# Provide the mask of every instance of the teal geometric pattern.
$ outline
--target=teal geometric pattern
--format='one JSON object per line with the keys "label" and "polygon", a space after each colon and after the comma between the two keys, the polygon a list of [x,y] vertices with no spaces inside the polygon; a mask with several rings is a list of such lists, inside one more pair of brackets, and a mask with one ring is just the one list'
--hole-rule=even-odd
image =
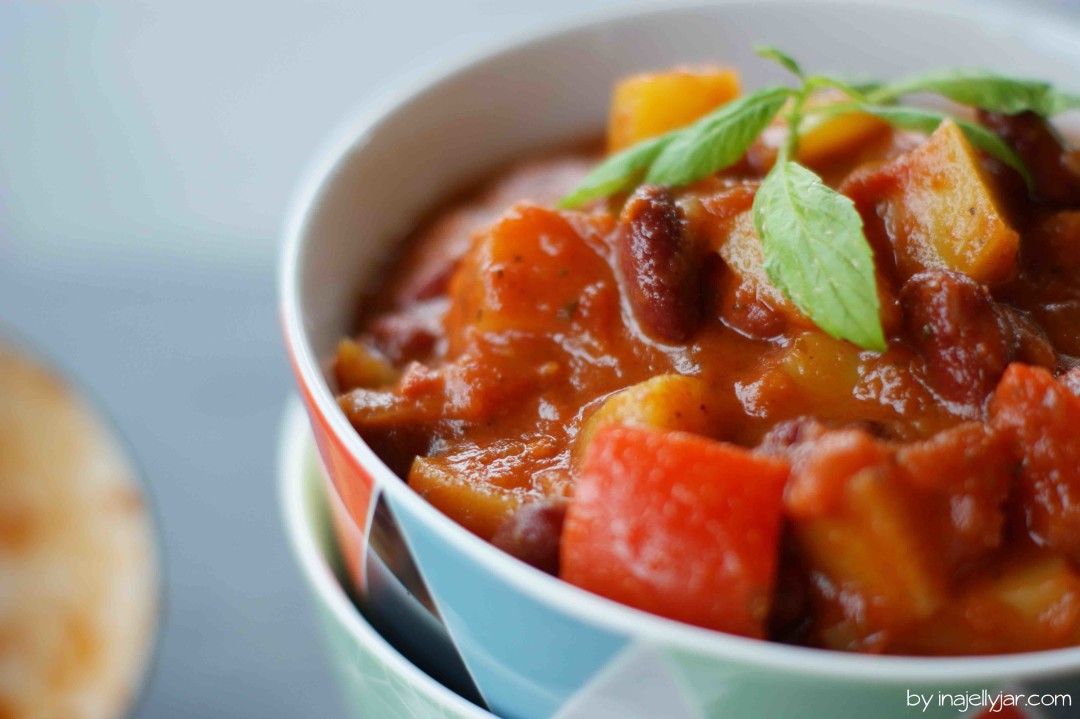
{"label": "teal geometric pattern", "polygon": [[350,717],[357,719],[474,719],[478,713],[460,713],[437,700],[388,666],[367,647],[356,640],[336,619],[331,612],[320,606],[318,614],[325,642],[330,651],[332,664]]}
{"label": "teal geometric pattern", "polygon": [[[1017,687],[934,680],[922,687],[891,679],[869,681],[757,666],[731,657],[670,646],[659,639],[648,643],[585,624],[505,583],[448,545],[408,508],[391,501],[391,508],[457,647],[494,712],[505,719],[663,719],[901,719],[910,715],[936,719],[973,719],[981,709],[968,714],[934,703],[924,710],[907,707],[907,690],[924,694],[966,694],[1004,690],[1068,694],[1080,700],[1080,681],[1074,676]],[[349,617],[335,611],[328,598],[313,590],[319,620],[350,717],[366,719],[495,719],[495,715],[460,699],[409,664],[369,628],[359,633]],[[341,570],[326,512],[324,487],[315,470],[308,473],[303,488],[307,524],[319,543],[318,552],[333,570]],[[1030,719],[1080,719],[1076,707],[1025,711]]]}
{"label": "teal geometric pattern", "polygon": [[785,675],[778,681],[778,672],[749,669],[734,662],[723,662],[714,657],[700,656],[669,649],[665,653],[671,669],[683,689],[683,694],[694,706],[696,716],[702,719],[725,719],[737,717],[797,717],[801,719],[836,719],[840,717],[877,718],[915,716],[925,719],[956,719],[962,715],[955,708],[930,705],[926,710],[906,707],[907,689],[927,693],[946,692],[950,694],[979,692],[985,689],[995,693],[998,687],[984,685],[944,684],[933,686],[851,682],[843,680]]}
{"label": "teal geometric pattern", "polygon": [[[626,637],[557,611],[507,579],[455,549],[410,508],[390,498],[390,504],[409,549],[455,645],[488,707],[494,714],[509,719],[550,719],[596,676],[600,675],[629,643]],[[582,719],[603,719],[595,714]]]}
{"label": "teal geometric pattern", "polygon": [[[310,581],[309,588],[332,668],[341,690],[348,716],[358,719],[495,719],[491,714],[469,703],[437,684],[402,657],[368,625],[362,633],[345,623],[325,596],[320,593],[316,582]],[[319,558],[325,563],[321,570],[331,572],[339,583],[343,575],[342,561],[333,537],[318,459],[310,447],[304,458],[299,500],[303,510],[303,529],[311,532]],[[357,608],[351,607],[360,623],[367,624]]]}

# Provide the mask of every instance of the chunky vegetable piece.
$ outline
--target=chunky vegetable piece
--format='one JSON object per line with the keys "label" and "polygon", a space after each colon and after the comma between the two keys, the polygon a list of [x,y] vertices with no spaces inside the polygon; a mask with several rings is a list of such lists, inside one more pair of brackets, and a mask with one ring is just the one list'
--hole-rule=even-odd
{"label": "chunky vegetable piece", "polygon": [[787,463],[754,454],[743,449],[683,433],[612,426],[599,432],[590,444],[566,518],[561,557],[562,577],[573,584],[635,607],[702,626],[748,636],[763,637],[775,572],[780,523],[781,498],[788,471]]}
{"label": "chunky vegetable piece", "polygon": [[922,531],[916,495],[893,475],[887,452],[867,435],[853,431],[828,435],[812,446],[797,460],[786,502],[800,550],[813,571],[821,575],[824,585],[822,601],[834,604],[839,615],[830,621],[827,612],[820,631],[825,645],[843,649],[874,648],[872,643],[884,635],[932,615],[945,601],[945,574],[932,542]]}
{"label": "chunky vegetable piece", "polygon": [[604,261],[600,247],[588,242],[589,227],[548,209],[520,204],[488,230],[479,235],[452,282],[449,293],[455,298],[448,321],[462,330],[450,337],[453,349],[467,343],[466,333],[495,333],[507,331],[553,334],[566,330],[586,303],[604,302],[607,298],[590,291],[589,279]]}
{"label": "chunky vegetable piece", "polygon": [[[416,458],[409,473],[409,483],[416,491],[441,510],[457,518],[462,525],[485,539],[491,539],[513,512],[522,502],[535,497],[535,493],[516,486],[512,474],[512,458],[527,457],[537,469],[558,469],[561,462],[560,453],[550,438],[541,435],[520,440],[504,440],[487,447],[466,448],[450,457]],[[481,490],[477,491],[480,477],[484,479]]]}
{"label": "chunky vegetable piece", "polygon": [[1027,551],[1008,557],[997,573],[977,580],[963,590],[933,619],[897,639],[898,651],[926,655],[949,655],[957,653],[957,647],[964,647],[969,654],[989,654],[1052,649],[1080,643],[1080,576],[1064,558],[1051,554]]}
{"label": "chunky vegetable piece", "polygon": [[974,422],[942,433],[931,440],[895,449],[858,430],[834,431],[797,447],[785,504],[803,560],[818,580],[814,586],[820,609],[815,629],[824,645],[839,649],[878,650],[937,613],[948,602],[950,574],[980,560],[1001,544],[1004,519],[1002,507],[1008,493],[1011,467],[1007,438]]}
{"label": "chunky vegetable piece", "polygon": [[981,283],[996,284],[1011,278],[1016,272],[1020,237],[1005,218],[993,179],[982,167],[976,152],[955,122],[947,121],[922,146],[882,167],[873,168],[850,179],[843,187],[856,201],[868,225],[879,222],[900,275],[905,278],[923,270],[940,268],[956,270]]}
{"label": "chunky vegetable piece", "polygon": [[736,71],[724,68],[702,68],[698,69],[682,69],[659,73],[645,73],[628,77],[617,84],[613,93],[608,130],[608,147],[613,153],[642,141],[689,124],[721,105],[735,98],[739,93],[739,80]]}
{"label": "chunky vegetable piece", "polygon": [[[889,123],[868,113],[856,111],[849,111],[836,114],[811,115],[800,127],[798,152],[796,156],[799,162],[814,169],[830,170],[833,165],[852,166],[853,161],[857,163],[859,156],[877,142],[889,138]],[[788,123],[779,117],[769,129],[762,133],[762,141],[758,149],[760,160],[771,164],[775,159],[775,154],[788,139],[789,131]],[[838,91],[826,91],[808,98],[805,106],[808,111],[836,107],[843,104],[850,104],[850,99]]]}
{"label": "chunky vegetable piece", "polygon": [[1007,370],[992,399],[991,412],[995,424],[1013,432],[1021,460],[1018,482],[1026,524],[1031,537],[1037,544],[1058,550],[1076,561],[1080,561],[1080,399],[1043,369],[1015,363]]}
{"label": "chunky vegetable piece", "polygon": [[605,399],[598,409],[589,416],[578,435],[574,454],[582,456],[596,433],[607,427],[623,425],[682,431],[710,437],[721,429],[726,418],[725,408],[718,405],[717,396],[701,379],[678,375],[659,375],[617,392]]}
{"label": "chunky vegetable piece", "polygon": [[[765,51],[798,76],[790,85],[758,88],[735,100],[737,82],[728,71],[683,71],[633,78],[617,89],[608,144],[619,151],[596,164],[596,147],[516,165],[421,226],[379,295],[365,308],[358,337],[341,342],[332,368],[340,390],[339,405],[361,436],[413,489],[464,527],[531,566],[633,607],[721,631],[816,647],[877,653],[941,655],[1025,651],[1080,644],[1080,196],[1073,185],[1076,152],[1052,132],[1048,117],[1080,101],[1045,84],[970,72],[937,73],[859,89],[803,72],[789,57]],[[974,104],[980,123],[890,102],[921,90]]]}
{"label": "chunky vegetable piece", "polygon": [[[760,240],[754,227],[752,213],[748,209],[731,219],[724,236],[720,238],[716,250],[732,272],[732,279],[736,282],[735,291],[744,298],[745,303],[765,309],[785,325],[808,326],[810,322],[768,278],[765,272]],[[735,323],[740,324],[739,320],[732,318]]]}
{"label": "chunky vegetable piece", "polygon": [[345,338],[339,344],[334,369],[339,389],[346,391],[358,388],[378,388],[395,384],[400,378],[400,373],[385,360],[377,355],[370,348]]}
{"label": "chunky vegetable piece", "polygon": [[826,166],[831,162],[841,161],[874,140],[888,133],[888,125],[880,119],[870,114],[858,112],[848,112],[809,123],[808,127],[804,129],[800,137],[797,157],[799,161],[811,167]]}

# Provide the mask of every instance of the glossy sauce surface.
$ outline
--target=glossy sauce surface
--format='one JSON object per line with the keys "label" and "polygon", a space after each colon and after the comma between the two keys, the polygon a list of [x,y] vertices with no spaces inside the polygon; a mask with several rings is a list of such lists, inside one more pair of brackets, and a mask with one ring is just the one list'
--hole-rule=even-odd
{"label": "glossy sauce surface", "polygon": [[1041,189],[1030,199],[1014,174],[989,158],[968,152],[944,127],[930,139],[871,124],[851,144],[805,161],[855,202],[874,250],[888,351],[873,353],[822,333],[767,280],[750,212],[755,190],[776,157],[767,132],[736,167],[681,189],[646,187],[579,212],[550,209],[596,161],[590,152],[540,158],[508,169],[416,230],[378,299],[367,308],[358,338],[343,342],[336,361],[341,405],[361,435],[416,491],[470,530],[547,571],[558,571],[559,532],[592,431],[605,423],[642,424],[720,440],[790,462],[779,563],[764,632],[775,639],[840,649],[927,654],[984,653],[1060,646],[1080,640],[1080,444],[1071,421],[1080,419],[1075,355],[1080,355],[1080,195],[1061,183],[1073,160],[1026,118],[983,117],[983,121],[1029,155]]}

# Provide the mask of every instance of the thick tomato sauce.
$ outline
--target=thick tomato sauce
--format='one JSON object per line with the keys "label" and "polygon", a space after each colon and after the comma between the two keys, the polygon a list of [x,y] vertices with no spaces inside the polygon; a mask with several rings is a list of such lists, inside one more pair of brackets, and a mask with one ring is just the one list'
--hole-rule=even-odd
{"label": "thick tomato sauce", "polygon": [[[767,280],[749,210],[758,184],[776,157],[766,134],[736,167],[685,188],[646,187],[579,212],[550,209],[596,162],[588,151],[543,158],[510,168],[415,231],[384,288],[365,310],[357,339],[343,341],[336,360],[341,405],[360,434],[416,491],[468,529],[547,571],[559,572],[565,513],[593,442],[606,425],[638,426],[705,437],[785,463],[781,520],[773,532],[752,610],[727,622],[716,607],[665,609],[663,586],[588,585],[590,556],[600,563],[608,545],[577,557],[561,573],[573,582],[635,605],[721,630],[837,649],[920,654],[993,653],[1080,644],[1080,375],[1071,370],[1080,354],[1080,186],[1066,153],[1038,119],[987,115],[980,119],[1017,148],[1037,176],[1034,198],[1011,171],[963,146],[944,126],[931,139],[878,126],[838,153],[823,153],[806,163],[856,202],[875,253],[887,352],[865,351],[820,331]],[[631,456],[610,443],[605,444],[612,462]],[[640,500],[639,516],[665,510]],[[659,548],[662,564],[686,561]],[[687,490],[711,497],[709,484]]]}

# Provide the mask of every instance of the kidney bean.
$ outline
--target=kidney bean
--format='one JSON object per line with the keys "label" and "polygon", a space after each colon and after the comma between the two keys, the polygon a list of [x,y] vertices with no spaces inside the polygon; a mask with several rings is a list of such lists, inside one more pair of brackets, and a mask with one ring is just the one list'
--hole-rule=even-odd
{"label": "kidney bean", "polygon": [[944,398],[979,409],[1000,378],[1014,353],[1014,339],[986,289],[965,275],[945,270],[931,270],[911,277],[900,291],[908,336],[926,363],[931,383]]}
{"label": "kidney bean", "polygon": [[631,307],[643,331],[658,340],[673,343],[685,342],[691,338],[702,321],[702,264],[695,245],[684,230],[682,218],[670,193],[665,189],[651,184],[638,189],[626,203],[621,216],[622,227],[617,249]]}
{"label": "kidney bean", "polygon": [[1080,206],[1080,173],[1076,167],[1077,155],[1066,150],[1048,123],[1033,111],[1012,115],[978,110],[978,120],[1009,144],[1030,170],[1034,178],[1036,195],[1040,200],[1056,205]]}
{"label": "kidney bean", "polygon": [[996,304],[995,308],[1012,344],[1012,353],[1010,359],[1048,368],[1054,368],[1058,366],[1057,354],[1045,331],[1026,313],[1003,304]]}
{"label": "kidney bean", "polygon": [[553,498],[528,503],[515,510],[501,525],[491,540],[494,545],[533,566],[554,575],[558,574],[561,533],[567,505],[566,499]]}
{"label": "kidney bean", "polygon": [[407,309],[381,315],[371,322],[368,331],[373,345],[394,364],[399,365],[412,361],[424,361],[435,351],[438,340],[442,332],[442,319],[447,307],[445,297],[412,305]]}
{"label": "kidney bean", "polygon": [[784,526],[780,547],[780,557],[777,569],[776,588],[773,593],[774,601],[770,609],[767,628],[769,638],[775,641],[792,644],[799,644],[804,642],[811,623],[811,603],[810,575],[801,562],[790,526]]}

